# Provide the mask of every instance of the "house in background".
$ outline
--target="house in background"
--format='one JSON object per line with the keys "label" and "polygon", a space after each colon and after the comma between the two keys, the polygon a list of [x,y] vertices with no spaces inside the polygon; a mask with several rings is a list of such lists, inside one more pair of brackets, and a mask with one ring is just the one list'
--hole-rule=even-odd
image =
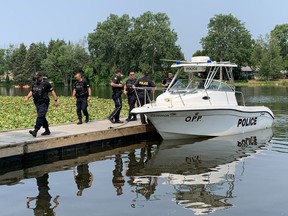
{"label": "house in background", "polygon": [[0,76],[0,81],[3,82],[9,81],[13,81],[14,79],[13,73],[11,71],[7,71],[5,72],[4,73],[4,74]]}
{"label": "house in background", "polygon": [[250,79],[254,79],[254,76],[255,74],[251,67],[247,66],[242,66],[241,69],[242,76],[250,80]]}

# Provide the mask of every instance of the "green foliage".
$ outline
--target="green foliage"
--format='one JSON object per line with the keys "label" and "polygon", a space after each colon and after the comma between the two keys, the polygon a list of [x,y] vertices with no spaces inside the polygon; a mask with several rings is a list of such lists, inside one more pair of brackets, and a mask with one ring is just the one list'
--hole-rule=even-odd
{"label": "green foliage", "polygon": [[198,50],[191,56],[195,57],[193,56],[207,56],[207,55],[204,50]]}
{"label": "green foliage", "polygon": [[134,44],[134,48],[133,52],[136,57],[135,60],[139,60],[135,64],[138,70],[148,70],[152,72],[152,74],[157,70],[163,70],[162,65],[161,59],[178,59],[183,60],[184,58],[180,48],[176,44],[177,39],[177,35],[174,31],[170,29],[170,21],[167,15],[163,13],[154,14],[150,12],[146,12],[138,18],[133,18],[133,27],[131,33],[132,44]]}
{"label": "green foliage", "polygon": [[[32,99],[25,104],[24,101],[24,97],[18,97],[0,96],[0,102],[2,106],[0,106],[0,131],[13,129],[20,128],[33,128],[35,124],[36,116],[36,110]],[[59,107],[55,107],[52,99],[47,115],[47,119],[50,125],[54,125],[75,122],[77,121],[76,108],[76,102],[72,101],[71,97],[65,97],[59,96]],[[96,97],[92,97],[88,109],[90,116],[90,120],[97,120],[106,119],[109,115],[114,109],[114,104],[112,99],[101,99]],[[123,107],[121,113],[122,117],[128,116],[128,103],[125,98],[123,101]]]}
{"label": "green foliage", "polygon": [[96,70],[97,77],[100,77],[100,79],[110,77],[112,76],[116,68],[121,68],[121,70],[126,70],[129,64],[124,65],[127,61],[129,42],[128,32],[131,27],[131,24],[128,15],[123,15],[121,18],[116,15],[110,15],[107,20],[102,23],[98,23],[96,28],[93,33],[89,33],[88,38],[88,44],[90,53],[93,59],[93,65]]}
{"label": "green foliage", "polygon": [[177,38],[177,34],[170,29],[170,21],[166,14],[160,13],[154,14],[150,12],[147,12],[139,17],[130,19],[128,15],[123,15],[121,18],[116,15],[112,15],[104,22],[98,24],[94,32],[89,34],[88,39],[88,45],[93,61],[93,66],[96,70],[97,77],[101,77],[100,79],[112,76],[115,69],[120,68],[125,73],[131,70],[138,71],[148,70],[154,72],[154,71],[163,69],[162,65],[161,58],[180,59],[184,58],[179,47],[175,45]]}
{"label": "green foliage", "polygon": [[282,58],[280,54],[281,49],[274,38],[269,37],[269,35],[266,35],[265,39],[261,36],[258,40],[255,41],[254,48],[252,54],[251,60],[253,67],[254,70],[258,72],[258,76],[262,79],[267,80],[271,80],[281,78],[282,75],[280,71],[283,69],[283,63]]}
{"label": "green foliage", "polygon": [[42,61],[42,66],[46,71],[50,79],[54,80],[56,82],[62,82],[65,86],[72,85],[72,81],[74,76],[74,73],[82,69],[87,64],[89,60],[89,56],[85,49],[78,44],[67,44],[63,41],[51,41],[48,47],[48,51],[47,58]]}
{"label": "green foliage", "polygon": [[14,51],[11,57],[11,65],[14,76],[15,83],[16,82],[22,84],[28,81],[30,77],[28,73],[25,69],[24,64],[26,56],[27,50],[26,51],[26,46],[22,43],[19,48]]}
{"label": "green foliage", "polygon": [[5,66],[5,50],[4,49],[0,49],[0,75],[3,75],[5,71],[4,64]]}
{"label": "green foliage", "polygon": [[37,73],[39,71],[45,70],[41,67],[41,63],[47,56],[47,48],[45,44],[43,43],[37,43],[39,44],[32,43],[27,51],[25,58],[24,64],[24,68],[28,75],[31,77]]}
{"label": "green foliage", "polygon": [[203,47],[205,53],[212,59],[218,61],[231,61],[235,63],[240,67],[244,64],[249,64],[252,50],[252,42],[251,35],[242,22],[230,14],[228,15],[221,15],[215,15],[210,21],[208,25],[208,35],[200,40]]}
{"label": "green foliage", "polygon": [[288,70],[288,24],[283,24],[281,25],[276,25],[274,29],[271,32],[271,37],[279,47],[280,49],[280,54],[283,60],[283,66],[286,71]]}

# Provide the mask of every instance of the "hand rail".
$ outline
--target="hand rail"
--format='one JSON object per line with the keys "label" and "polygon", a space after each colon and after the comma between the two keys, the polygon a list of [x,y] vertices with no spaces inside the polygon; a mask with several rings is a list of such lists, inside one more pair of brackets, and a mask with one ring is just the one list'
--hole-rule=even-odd
{"label": "hand rail", "polygon": [[[156,104],[152,103],[155,102],[155,90],[159,91],[163,91],[162,92],[167,90],[173,93],[178,94],[181,101],[184,107],[186,106],[184,101],[182,97],[184,93],[185,94],[190,94],[198,91],[196,90],[198,89],[192,89],[195,90],[191,92],[191,89],[187,90],[188,89],[175,89],[157,88],[157,89],[154,87],[135,87],[135,89],[137,100],[139,105],[142,106],[148,103],[150,103],[152,107]],[[143,90],[144,92],[144,104],[141,104],[140,102],[139,95],[139,91],[136,90]],[[240,94],[242,99],[242,102],[243,106],[246,106],[243,92],[238,91],[234,91],[236,95],[237,94]],[[205,93],[206,95],[209,100],[210,105],[212,105],[211,99],[210,99],[208,91],[206,91],[210,89],[204,89]],[[230,91],[222,91],[226,93],[226,98],[229,104],[229,99],[227,95],[227,92],[232,92]],[[152,93],[152,99],[154,100],[151,100],[150,93]],[[203,89],[199,89],[202,90],[203,90]]]}

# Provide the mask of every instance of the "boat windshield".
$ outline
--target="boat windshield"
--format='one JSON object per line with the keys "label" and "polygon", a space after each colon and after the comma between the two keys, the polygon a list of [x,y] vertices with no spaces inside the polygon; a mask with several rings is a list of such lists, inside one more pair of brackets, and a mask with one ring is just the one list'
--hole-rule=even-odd
{"label": "boat windshield", "polygon": [[235,91],[234,79],[233,77],[232,68],[238,67],[237,65],[229,62],[212,62],[209,57],[205,56],[199,56],[197,57],[192,57],[191,62],[177,62],[171,65],[172,68],[178,68],[178,70],[168,89],[174,90],[179,89],[183,90],[192,89],[197,90],[195,89],[200,89],[222,91]]}
{"label": "boat windshield", "polygon": [[192,80],[186,79],[180,79],[176,81],[176,83],[169,89],[172,90],[179,90],[204,89],[214,90],[223,91],[233,91],[233,88],[226,83],[218,80],[213,80],[210,84],[210,85],[205,88],[205,79],[190,79]]}
{"label": "boat windshield", "polygon": [[175,84],[170,88],[173,89],[183,89],[181,90],[186,89],[204,89],[204,85],[205,81],[204,79],[196,79],[198,80],[192,79],[193,80],[185,79],[180,79],[178,80],[177,80]]}

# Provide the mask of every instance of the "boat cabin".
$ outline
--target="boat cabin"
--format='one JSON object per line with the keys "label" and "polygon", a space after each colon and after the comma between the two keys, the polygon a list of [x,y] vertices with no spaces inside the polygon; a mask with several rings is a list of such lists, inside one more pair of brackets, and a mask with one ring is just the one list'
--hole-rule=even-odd
{"label": "boat cabin", "polygon": [[179,99],[184,107],[193,103],[194,107],[196,104],[205,106],[208,105],[227,104],[234,105],[238,105],[235,95],[235,88],[232,69],[238,65],[227,62],[212,62],[208,56],[199,56],[197,57],[192,57],[191,62],[177,62],[170,67],[178,69],[172,81],[168,87],[165,93],[157,97],[156,104],[160,104],[166,101],[176,104]]}

